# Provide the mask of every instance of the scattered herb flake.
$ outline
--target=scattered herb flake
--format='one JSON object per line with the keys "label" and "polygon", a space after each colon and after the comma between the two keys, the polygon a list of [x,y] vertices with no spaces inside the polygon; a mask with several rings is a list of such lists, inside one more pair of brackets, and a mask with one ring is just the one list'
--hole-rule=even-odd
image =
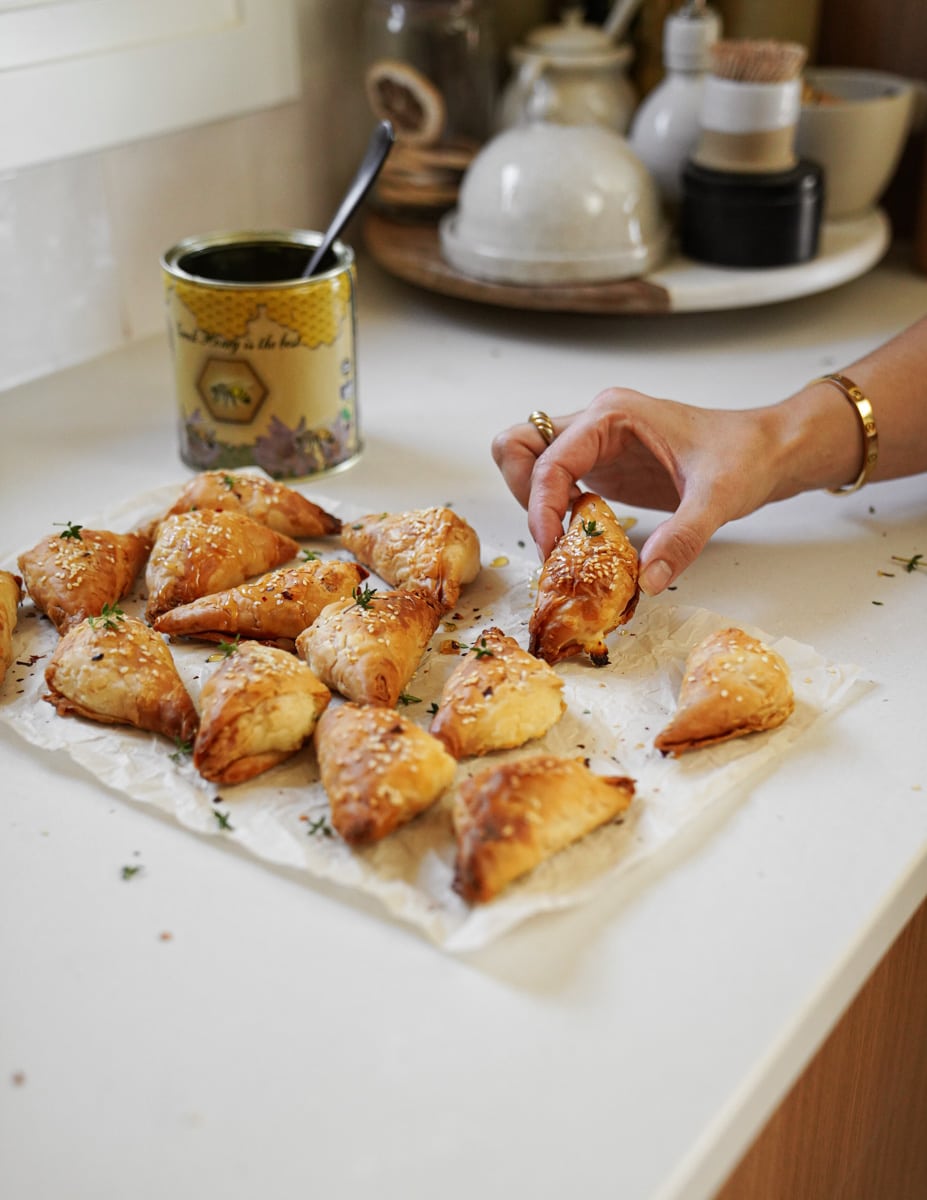
{"label": "scattered herb flake", "polygon": [[481,637],[479,641],[474,643],[469,649],[474,653],[477,658],[490,657],[494,657],[492,650],[488,648],[485,637]]}
{"label": "scattered herb flake", "polygon": [[335,834],[323,815],[315,820],[309,820],[307,824],[307,835],[312,836],[321,835],[328,838],[332,838]]}
{"label": "scattered herb flake", "polygon": [[421,703],[422,702],[421,698],[415,696],[404,692],[399,695],[399,703],[405,706]]}
{"label": "scattered herb flake", "polygon": [[596,523],[594,519],[587,520],[583,519],[581,523],[583,531],[589,537],[596,537],[600,536],[604,533],[604,529]]}
{"label": "scattered herb flake", "polygon": [[303,561],[313,561],[320,560],[321,556],[318,552],[308,549],[303,549],[302,554]]}
{"label": "scattered herb flake", "polygon": [[184,757],[190,755],[193,750],[193,743],[189,740],[184,740],[175,736],[175,751],[171,753],[169,757],[173,762],[178,763],[182,761]]}
{"label": "scattered herb flake", "polygon": [[927,569],[927,564],[922,553],[918,553],[907,559],[894,555],[891,556],[893,561],[900,563],[904,566],[906,572],[911,573],[918,569]]}
{"label": "scattered herb flake", "polygon": [[217,809],[213,809],[212,814],[216,820],[220,829],[224,831],[233,831],[234,827],[230,822],[228,814]]}
{"label": "scattered herb flake", "polygon": [[142,866],[137,864],[138,865],[126,865],[122,867],[121,874],[121,878],[124,880],[129,880],[142,871]]}
{"label": "scattered herb flake", "polygon": [[118,604],[104,604],[100,615],[87,618],[91,627],[96,628],[98,621],[104,629],[114,630],[119,627],[119,623],[127,618],[125,613]]}
{"label": "scattered herb flake", "polygon": [[870,602],[876,606],[883,606],[883,601],[874,600]]}
{"label": "scattered herb flake", "polygon": [[432,702],[427,711],[431,716],[438,715],[439,707],[437,702]]}

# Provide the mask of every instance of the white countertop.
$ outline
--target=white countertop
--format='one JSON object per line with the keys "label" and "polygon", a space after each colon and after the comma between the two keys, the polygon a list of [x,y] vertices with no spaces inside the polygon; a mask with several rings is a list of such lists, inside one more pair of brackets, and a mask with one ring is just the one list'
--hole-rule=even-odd
{"label": "white countertop", "polygon": [[[923,717],[927,575],[892,567],[891,556],[927,552],[927,485],[924,478],[872,486],[846,499],[818,493],[781,504],[723,530],[679,584],[676,599],[812,645],[833,662],[857,662],[874,686],[799,742],[779,765],[649,864],[583,907],[532,921],[481,952],[454,958],[353,895],[256,861],[217,840],[200,838],[105,788],[63,755],[36,750],[0,725],[3,778],[0,817],[0,1175],[10,1200],[192,1197],[463,1198],[511,1196],[697,1200],[711,1196],[927,892],[927,777]],[[896,254],[866,277],[819,296],[731,313],[605,318],[518,314],[427,295],[360,261],[359,396],[366,449],[358,465],[318,483],[323,494],[379,510],[453,501],[488,541],[515,549],[527,526],[489,459],[490,435],[536,408],[569,412],[612,383],[716,406],[762,405],[865,352],[927,311],[927,281]],[[0,395],[0,564],[51,528],[154,486],[189,477],[177,456],[168,344],[159,338]],[[657,518],[639,512],[638,545]],[[128,883],[119,874],[128,862],[145,868]]]}

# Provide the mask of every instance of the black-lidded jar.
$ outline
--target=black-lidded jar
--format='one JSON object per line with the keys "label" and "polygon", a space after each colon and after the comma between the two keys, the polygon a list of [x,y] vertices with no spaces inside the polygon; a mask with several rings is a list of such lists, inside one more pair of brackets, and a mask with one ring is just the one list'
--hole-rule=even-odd
{"label": "black-lidded jar", "polygon": [[726,172],[704,167],[690,159],[683,170],[680,221],[680,247],[683,254],[694,260],[721,266],[745,268],[766,268],[797,264],[812,260],[818,252],[824,197],[824,172],[817,164],[803,159],[788,170],[766,173]]}

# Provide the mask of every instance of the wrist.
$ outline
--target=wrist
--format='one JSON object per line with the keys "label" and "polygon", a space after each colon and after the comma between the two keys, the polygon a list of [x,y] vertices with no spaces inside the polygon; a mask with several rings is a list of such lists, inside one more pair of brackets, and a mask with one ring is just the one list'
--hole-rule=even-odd
{"label": "wrist", "polygon": [[815,380],[782,402],[762,411],[774,457],[773,477],[778,481],[769,499],[780,500],[809,490],[841,488],[853,483],[859,475],[864,453],[859,417],[840,390],[827,380]]}

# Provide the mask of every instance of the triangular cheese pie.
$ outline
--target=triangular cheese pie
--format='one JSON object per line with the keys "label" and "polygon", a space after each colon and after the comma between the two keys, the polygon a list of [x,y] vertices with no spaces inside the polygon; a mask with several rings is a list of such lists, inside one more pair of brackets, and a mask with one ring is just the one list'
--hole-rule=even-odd
{"label": "triangular cheese pie", "polygon": [[22,596],[22,582],[20,578],[8,571],[0,570],[0,684],[2,684],[8,669],[13,660],[12,639],[18,616],[18,606]]}
{"label": "triangular cheese pie", "polygon": [[351,845],[363,845],[379,840],[432,805],[452,782],[457,763],[438,740],[392,708],[346,703],[326,712],[320,720],[314,737],[321,779],[329,799],[333,827]]}
{"label": "triangular cheese pie", "polygon": [[550,665],[525,651],[515,639],[495,626],[483,631],[448,678],[443,688],[431,730],[457,759],[520,746],[529,740],[543,736],[559,719],[566,707],[562,696],[563,682]]}
{"label": "triangular cheese pie", "polygon": [[76,715],[107,724],[124,724],[160,734],[181,743],[193,742],[198,716],[163,638],[140,620],[126,615],[117,607],[78,623],[61,638],[45,670],[45,680],[50,692],[43,698],[54,704],[59,715]]}
{"label": "triangular cheese pie", "polygon": [[590,770],[583,760],[540,754],[490,767],[464,781],[454,799],[453,819],[457,848],[454,888],[467,902],[486,902],[496,896],[510,883],[533,869],[537,864],[624,812],[633,800],[635,785],[629,777],[601,777]]}
{"label": "triangular cheese pie", "polygon": [[369,573],[357,563],[334,560],[310,560],[295,566],[283,567],[237,587],[210,594],[161,614],[153,623],[157,631],[173,636],[182,636],[216,641],[235,636],[279,643],[290,643],[315,620],[324,607],[338,598],[349,597]]}
{"label": "triangular cheese pie", "polygon": [[19,556],[18,563],[28,594],[39,609],[47,615],[60,634],[88,616],[98,616],[107,605],[114,605],[129,592],[148,554],[151,544],[147,536],[137,533],[120,534],[104,530],[93,530],[69,523],[61,533],[48,535],[33,548]]}
{"label": "triangular cheese pie", "polygon": [[473,581],[480,571],[480,544],[477,534],[465,520],[446,507],[432,507],[404,512],[371,514],[345,524],[342,529],[341,542],[361,562],[393,587],[430,590],[437,596],[444,612],[456,606],[462,585]]}
{"label": "triangular cheese pie", "polygon": [[292,757],[311,736],[331,697],[330,690],[319,681],[307,665],[287,651],[253,642],[246,642],[235,648],[203,685],[200,696],[201,718],[193,755],[194,766],[205,779],[222,784],[239,784]]}
{"label": "triangular cheese pie", "polygon": [[214,470],[201,473],[188,483],[166,515],[205,509],[240,512],[279,532],[294,538],[311,538],[334,535],[340,532],[341,521],[291,487],[277,481],[248,473],[236,473],[232,471]]}
{"label": "triangular cheese pie", "polygon": [[794,698],[787,665],[780,655],[740,629],[728,628],[706,638],[693,649],[687,658],[675,716],[655,740],[655,747],[665,754],[679,755],[689,751],[781,725],[794,711]]}
{"label": "triangular cheese pie", "polygon": [[574,503],[568,528],[555,544],[541,570],[535,605],[529,622],[530,651],[551,664],[585,651],[597,667],[608,664],[607,635],[632,617],[638,600],[638,555],[610,507],[597,495],[585,492]]}
{"label": "triangular cheese pie", "polygon": [[296,638],[297,651],[324,683],[346,698],[357,702],[395,707],[403,690],[417,669],[430,639],[436,630],[441,614],[439,602],[430,592],[397,590],[381,591],[364,587],[356,591],[355,598],[336,601],[326,607],[313,624]]}
{"label": "triangular cheese pie", "polygon": [[146,570],[145,580],[148,591],[146,618],[152,622],[164,612],[208,594],[237,586],[252,577],[276,568],[296,556],[299,548],[296,542],[241,513],[210,510],[198,510],[167,517],[158,527]]}

